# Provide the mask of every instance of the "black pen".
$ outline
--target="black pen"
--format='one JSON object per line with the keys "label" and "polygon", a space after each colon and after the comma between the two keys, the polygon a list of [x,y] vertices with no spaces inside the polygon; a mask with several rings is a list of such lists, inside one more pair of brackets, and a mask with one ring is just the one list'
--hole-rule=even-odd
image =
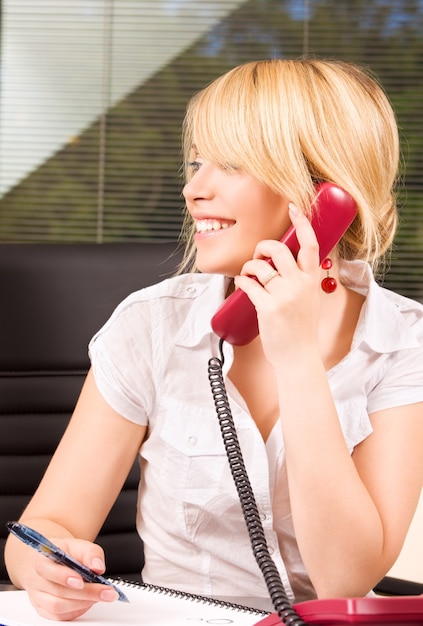
{"label": "black pen", "polygon": [[57,563],[67,566],[79,574],[80,574],[84,581],[103,584],[113,588],[118,594],[120,601],[129,602],[125,594],[109,580],[97,574],[90,569],[79,562],[54,544],[38,532],[18,522],[8,522],[7,525],[8,530],[27,545],[35,549],[48,558]]}

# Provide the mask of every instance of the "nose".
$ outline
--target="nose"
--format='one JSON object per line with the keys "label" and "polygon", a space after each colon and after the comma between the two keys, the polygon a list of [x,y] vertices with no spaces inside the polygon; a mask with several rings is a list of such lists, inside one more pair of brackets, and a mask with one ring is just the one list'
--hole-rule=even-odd
{"label": "nose", "polygon": [[187,202],[192,202],[203,199],[211,199],[213,196],[213,178],[210,164],[203,163],[188,182],[184,185],[182,192],[184,197]]}

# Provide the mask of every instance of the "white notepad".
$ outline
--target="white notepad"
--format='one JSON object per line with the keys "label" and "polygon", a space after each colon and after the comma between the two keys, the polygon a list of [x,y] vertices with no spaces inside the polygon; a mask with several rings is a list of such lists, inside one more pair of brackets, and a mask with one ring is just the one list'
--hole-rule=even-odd
{"label": "white notepad", "polygon": [[[130,602],[99,603],[93,606],[86,614],[69,624],[86,624],[92,626],[114,625],[123,626],[129,625],[138,626],[206,626],[210,625],[221,626],[253,626],[262,620],[268,613],[238,605],[211,600],[150,585],[142,586],[123,583],[122,588]],[[47,620],[39,616],[31,604],[26,591],[0,591],[0,626],[63,626],[64,622]]]}

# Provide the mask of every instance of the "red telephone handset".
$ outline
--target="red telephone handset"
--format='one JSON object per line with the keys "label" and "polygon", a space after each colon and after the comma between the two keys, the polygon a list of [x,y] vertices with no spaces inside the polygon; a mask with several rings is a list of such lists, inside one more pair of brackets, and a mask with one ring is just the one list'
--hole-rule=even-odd
{"label": "red telephone handset", "polygon": [[[322,183],[316,186],[316,195],[312,203],[313,211],[311,219],[311,223],[318,239],[320,250],[320,261],[322,262],[339,241],[353,221],[357,213],[356,203],[350,194],[331,183]],[[228,297],[212,318],[211,324],[214,332],[224,340],[234,345],[245,345],[252,341],[258,334],[258,325],[255,307],[243,290],[239,289]],[[299,245],[294,227],[292,225],[280,240],[288,246],[295,258],[299,251]],[[273,264],[269,258],[268,263]]]}

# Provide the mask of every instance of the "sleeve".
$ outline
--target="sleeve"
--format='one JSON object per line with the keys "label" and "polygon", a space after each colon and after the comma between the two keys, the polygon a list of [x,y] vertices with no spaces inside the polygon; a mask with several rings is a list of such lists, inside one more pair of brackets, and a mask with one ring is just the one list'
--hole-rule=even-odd
{"label": "sleeve", "polygon": [[368,397],[368,413],[370,414],[377,411],[420,402],[423,402],[423,341],[421,341],[419,347],[400,350],[391,354],[387,360],[384,374],[378,383],[370,393]]}
{"label": "sleeve", "polygon": [[148,417],[151,412],[155,395],[152,358],[153,352],[151,341],[151,318],[148,301],[136,301],[130,297],[118,306],[110,318],[91,340],[89,346],[89,355],[95,380],[100,392],[109,405],[126,419],[141,425],[147,425]]}

